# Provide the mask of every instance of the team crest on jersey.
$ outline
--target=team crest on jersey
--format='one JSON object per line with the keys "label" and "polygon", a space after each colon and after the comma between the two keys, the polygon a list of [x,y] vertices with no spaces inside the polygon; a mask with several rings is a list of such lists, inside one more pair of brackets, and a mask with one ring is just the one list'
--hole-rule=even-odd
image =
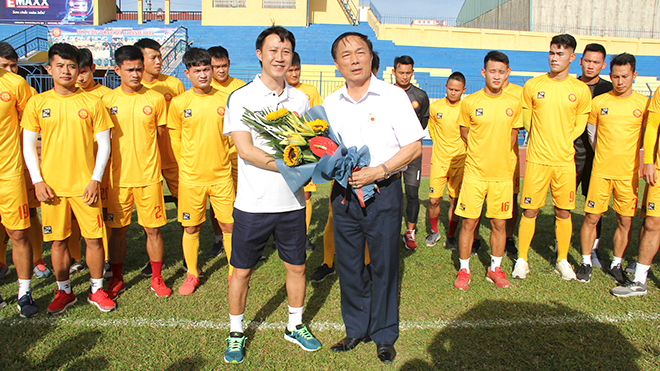
{"label": "team crest on jersey", "polygon": [[182,219],[185,220],[190,220],[190,214],[185,212],[182,215]]}
{"label": "team crest on jersey", "polygon": [[442,119],[443,115],[443,113],[437,113],[436,118],[438,119]]}
{"label": "team crest on jersey", "polygon": [[545,97],[545,92],[538,92],[537,97],[539,99],[544,99]]}
{"label": "team crest on jersey", "polygon": [[52,227],[50,226],[45,226],[43,227],[44,233],[45,234],[52,234]]}
{"label": "team crest on jersey", "polygon": [[89,112],[85,109],[81,109],[80,111],[79,109],[78,116],[83,120],[88,118],[89,116]]}
{"label": "team crest on jersey", "polygon": [[575,94],[570,93],[568,97],[569,101],[574,102],[575,102],[577,98],[576,98]]}
{"label": "team crest on jersey", "polygon": [[118,107],[116,106],[110,108],[110,115],[117,115],[118,109]]}
{"label": "team crest on jersey", "polygon": [[0,93],[0,100],[4,102],[8,102],[10,101],[12,97],[10,93],[6,91],[4,91]]}
{"label": "team crest on jersey", "polygon": [[165,100],[169,102],[172,98],[172,94],[168,93],[166,93],[164,94]]}
{"label": "team crest on jersey", "polygon": [[595,206],[595,202],[590,200],[589,200],[587,204],[587,207],[592,208],[596,207]]}
{"label": "team crest on jersey", "polygon": [[417,109],[419,106],[420,105],[418,101],[412,101],[412,107],[415,109]]}
{"label": "team crest on jersey", "polygon": [[531,204],[531,198],[529,197],[525,197],[524,200],[524,204]]}
{"label": "team crest on jersey", "polygon": [[475,114],[477,116],[483,116],[483,108],[477,108]]}
{"label": "team crest on jersey", "polygon": [[633,111],[633,115],[637,118],[641,117],[642,115],[642,111],[638,109],[636,109]]}
{"label": "team crest on jersey", "polygon": [[514,109],[508,108],[506,110],[506,114],[508,117],[512,117],[514,113],[513,110]]}
{"label": "team crest on jersey", "polygon": [[185,109],[184,112],[184,117],[187,118],[192,117],[192,113],[191,109]]}
{"label": "team crest on jersey", "polygon": [[143,111],[144,114],[148,116],[152,114],[153,112],[153,108],[151,106],[147,105],[148,106],[144,106],[142,111]]}
{"label": "team crest on jersey", "polygon": [[43,109],[42,112],[42,118],[46,118],[50,117],[51,111],[50,109]]}
{"label": "team crest on jersey", "polygon": [[608,113],[608,108],[602,108],[600,114],[603,115],[607,115]]}
{"label": "team crest on jersey", "polygon": [[217,112],[220,116],[224,116],[225,114],[225,107],[221,107],[223,106],[217,108]]}
{"label": "team crest on jersey", "polygon": [[653,203],[649,203],[648,206],[648,210],[650,211],[654,211],[655,209],[655,204]]}

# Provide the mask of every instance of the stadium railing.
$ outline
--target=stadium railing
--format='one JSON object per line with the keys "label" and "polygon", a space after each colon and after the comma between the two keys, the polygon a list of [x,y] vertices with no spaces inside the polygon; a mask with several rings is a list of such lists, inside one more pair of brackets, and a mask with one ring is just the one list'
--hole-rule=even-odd
{"label": "stadium railing", "polygon": [[20,58],[25,57],[32,51],[48,51],[48,27],[41,25],[33,25],[21,31],[2,40],[10,44],[16,51],[19,57]]}
{"label": "stadium railing", "polygon": [[[202,11],[170,11],[170,20],[202,20]],[[165,16],[164,11],[143,11],[143,20],[156,20],[160,21],[164,20]],[[121,11],[116,13],[116,20],[138,20],[138,11]]]}
{"label": "stadium railing", "polygon": [[162,43],[161,47],[161,51],[163,55],[162,70],[162,74],[172,74],[181,62],[183,55],[188,49],[188,29],[180,25],[175,31],[167,40]]}

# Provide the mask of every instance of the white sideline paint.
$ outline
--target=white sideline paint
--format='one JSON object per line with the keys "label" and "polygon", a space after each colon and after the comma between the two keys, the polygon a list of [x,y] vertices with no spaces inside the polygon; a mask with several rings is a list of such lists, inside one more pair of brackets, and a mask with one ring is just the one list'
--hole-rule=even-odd
{"label": "white sideline paint", "polygon": [[[455,320],[401,321],[400,326],[401,330],[441,330],[447,328],[482,328],[541,325],[545,326],[560,325],[575,323],[615,323],[660,320],[660,313],[630,312],[622,315],[571,315],[548,317],[534,317],[510,319],[477,320],[471,321]],[[215,329],[226,330],[230,326],[227,321],[213,320],[160,319],[142,318],[137,317],[120,319],[84,319],[64,317],[55,317],[53,318],[6,318],[0,319],[0,325],[5,326],[28,325],[70,326],[91,327],[146,327],[157,328],[174,327],[186,329]],[[248,326],[251,330],[282,330],[288,323],[283,321],[279,322],[251,321]],[[344,325],[338,322],[322,321],[311,321],[310,326],[314,331],[333,330],[344,330]]]}

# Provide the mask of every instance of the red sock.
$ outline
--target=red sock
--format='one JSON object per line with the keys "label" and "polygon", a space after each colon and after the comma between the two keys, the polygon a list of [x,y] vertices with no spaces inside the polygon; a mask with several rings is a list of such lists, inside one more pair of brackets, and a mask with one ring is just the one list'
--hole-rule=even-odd
{"label": "red sock", "polygon": [[113,276],[115,278],[123,281],[123,275],[122,273],[123,269],[123,263],[116,264],[112,264],[112,262],[110,265]]}
{"label": "red sock", "polygon": [[428,219],[430,220],[431,230],[433,233],[437,233],[438,231],[438,221],[439,217],[436,217]]}
{"label": "red sock", "polygon": [[458,225],[458,221],[449,220],[449,227],[448,236],[454,236],[455,233]]}
{"label": "red sock", "polygon": [[162,270],[163,261],[159,262],[150,261],[150,262],[152,269],[152,279],[155,278],[163,276],[161,272]]}

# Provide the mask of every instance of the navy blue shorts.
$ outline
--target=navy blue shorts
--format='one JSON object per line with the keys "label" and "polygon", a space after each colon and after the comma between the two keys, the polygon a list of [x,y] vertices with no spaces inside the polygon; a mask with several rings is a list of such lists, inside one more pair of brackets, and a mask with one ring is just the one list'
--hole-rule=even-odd
{"label": "navy blue shorts", "polygon": [[233,215],[234,221],[232,237],[232,250],[230,263],[233,267],[241,269],[251,269],[258,263],[267,242],[271,235],[274,235],[275,246],[281,259],[288,264],[297,265],[304,265],[306,258],[306,252],[305,248],[306,234],[305,209],[287,212],[275,213],[252,213],[244,212],[234,208]]}

